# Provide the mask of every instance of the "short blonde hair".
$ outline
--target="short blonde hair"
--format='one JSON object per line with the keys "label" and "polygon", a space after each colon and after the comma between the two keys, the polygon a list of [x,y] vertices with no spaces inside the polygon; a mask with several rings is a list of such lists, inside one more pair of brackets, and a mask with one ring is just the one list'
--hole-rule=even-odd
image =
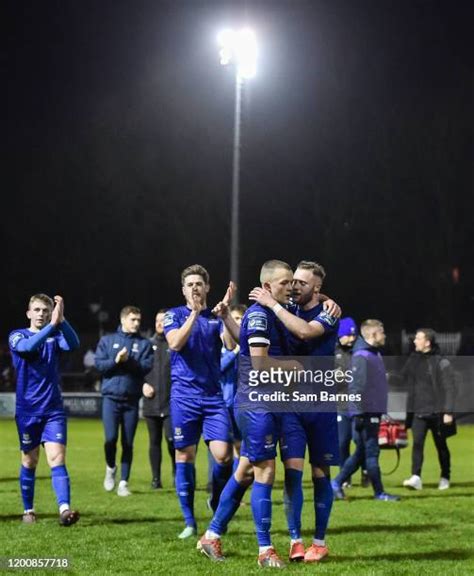
{"label": "short blonde hair", "polygon": [[271,281],[273,279],[276,270],[281,269],[286,270],[292,272],[292,269],[289,264],[280,260],[272,259],[274,260],[269,260],[264,263],[261,269],[260,276],[260,280],[261,284]]}
{"label": "short blonde hair", "polygon": [[31,304],[35,301],[39,301],[53,309],[54,305],[54,303],[52,299],[47,295],[43,293],[39,293],[32,296],[31,297],[29,301],[28,308],[29,310],[31,306]]}
{"label": "short blonde hair", "polygon": [[376,319],[368,319],[363,321],[361,325],[361,333],[364,339],[370,338],[377,329],[383,328],[383,324],[380,320]]}
{"label": "short blonde hair", "polygon": [[319,277],[322,281],[325,279],[326,273],[323,266],[317,262],[311,261],[307,261],[303,260],[297,264],[297,269],[309,270],[314,274],[312,275]]}

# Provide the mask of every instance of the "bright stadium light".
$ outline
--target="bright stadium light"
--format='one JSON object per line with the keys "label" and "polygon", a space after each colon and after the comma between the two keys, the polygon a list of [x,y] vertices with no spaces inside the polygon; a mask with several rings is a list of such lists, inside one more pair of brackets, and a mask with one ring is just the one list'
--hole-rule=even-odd
{"label": "bright stadium light", "polygon": [[[240,175],[240,151],[241,113],[241,101],[242,87],[245,81],[255,76],[256,72],[257,48],[255,32],[248,28],[243,28],[238,31],[228,29],[222,30],[218,36],[220,64],[224,66],[235,65],[235,104],[234,127],[233,162],[231,220],[230,263],[230,279],[236,283],[238,290],[239,282],[239,197]],[[238,292],[236,291],[233,302],[238,302]]]}
{"label": "bright stadium light", "polygon": [[238,31],[227,29],[223,30],[218,36],[218,40],[220,47],[220,62],[222,65],[235,64],[237,73],[240,78],[245,79],[254,77],[256,73],[256,66],[257,50],[255,33],[250,28],[244,28]]}

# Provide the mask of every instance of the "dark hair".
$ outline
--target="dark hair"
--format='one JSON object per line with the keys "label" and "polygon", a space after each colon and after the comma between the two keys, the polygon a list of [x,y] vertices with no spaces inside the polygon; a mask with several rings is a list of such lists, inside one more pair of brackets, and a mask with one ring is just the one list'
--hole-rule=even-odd
{"label": "dark hair", "polygon": [[126,305],[128,306],[123,307],[120,313],[120,319],[124,318],[130,314],[134,314],[141,315],[141,311],[138,307],[130,305]]}
{"label": "dark hair", "polygon": [[436,337],[436,333],[433,329],[429,328],[418,328],[415,333],[422,332],[425,336],[425,337],[430,343],[432,348],[436,346],[437,344]]}
{"label": "dark hair", "polygon": [[186,277],[192,275],[198,275],[202,277],[205,283],[205,284],[209,284],[210,280],[209,274],[206,269],[202,266],[198,264],[193,265],[189,266],[182,271],[181,276],[181,282],[184,287]]}

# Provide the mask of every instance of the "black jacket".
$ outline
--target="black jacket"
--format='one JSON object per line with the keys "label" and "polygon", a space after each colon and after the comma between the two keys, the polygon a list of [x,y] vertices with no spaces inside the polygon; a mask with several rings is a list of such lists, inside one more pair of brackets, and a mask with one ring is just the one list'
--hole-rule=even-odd
{"label": "black jacket", "polygon": [[155,395],[152,399],[144,398],[143,405],[143,416],[165,416],[169,415],[169,407],[171,383],[170,372],[170,354],[168,344],[164,335],[160,336],[156,335],[150,340],[153,348],[154,358],[153,370],[147,376],[145,381],[153,387],[155,391]]}
{"label": "black jacket", "polygon": [[[102,376],[102,384],[101,391],[103,395],[119,400],[133,400],[138,401],[142,394],[142,387],[146,374],[151,370],[153,362],[153,356],[150,342],[139,334],[124,333],[120,326],[115,333],[103,336],[98,343],[95,356],[95,364]],[[115,359],[117,354],[124,346],[128,349],[129,357],[127,361],[116,364]]]}
{"label": "black jacket", "polygon": [[433,416],[437,414],[452,414],[454,409],[455,389],[454,372],[450,361],[439,354],[439,350],[436,348],[427,353],[415,352],[411,354],[402,372],[407,388],[408,395],[407,402],[407,421],[410,425],[413,415],[422,416]]}

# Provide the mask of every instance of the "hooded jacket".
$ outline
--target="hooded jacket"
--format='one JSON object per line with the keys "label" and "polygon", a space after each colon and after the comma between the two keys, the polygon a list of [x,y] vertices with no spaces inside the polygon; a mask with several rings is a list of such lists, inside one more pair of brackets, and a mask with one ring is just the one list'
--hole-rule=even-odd
{"label": "hooded jacket", "polygon": [[[118,400],[138,400],[142,394],[142,387],[145,375],[153,368],[153,350],[150,341],[139,334],[124,333],[120,325],[118,330],[114,333],[103,336],[99,341],[95,355],[95,366],[103,376],[101,394]],[[117,364],[115,360],[116,355],[124,347],[128,348],[128,360]]]}
{"label": "hooded jacket", "polygon": [[352,356],[352,367],[353,381],[349,384],[348,389],[350,394],[360,394],[362,400],[351,405],[351,415],[364,414],[381,414],[386,413],[387,409],[388,383],[383,359],[379,348],[369,345],[360,335],[354,344]]}

